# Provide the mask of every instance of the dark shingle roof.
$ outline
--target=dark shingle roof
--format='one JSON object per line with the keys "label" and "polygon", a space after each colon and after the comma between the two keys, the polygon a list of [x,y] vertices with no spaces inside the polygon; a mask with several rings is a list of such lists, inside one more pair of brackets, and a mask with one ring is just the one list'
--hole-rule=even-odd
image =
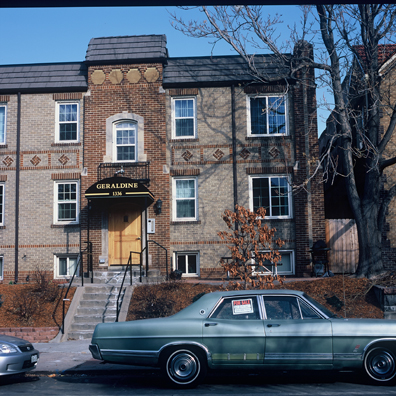
{"label": "dark shingle roof", "polygon": [[0,92],[5,93],[15,93],[19,92],[23,93],[36,92],[55,92],[78,91],[83,91],[87,89],[87,68],[85,63],[77,63],[40,64],[22,65],[12,65],[0,66]]}
{"label": "dark shingle roof", "polygon": [[86,54],[86,62],[93,63],[113,63],[123,61],[133,62],[146,61],[155,62],[157,61],[166,62],[167,56],[167,51],[166,47],[167,41],[165,35],[144,35],[140,36],[130,36],[112,37],[94,38],[90,40]]}
{"label": "dark shingle roof", "polygon": [[[165,87],[189,85],[204,85],[202,84],[228,85],[235,82],[248,82],[253,80],[252,76],[248,69],[246,62],[239,56],[215,56],[211,57],[203,57],[173,58],[169,59],[164,71],[163,83]],[[255,58],[255,64],[258,70],[265,75],[272,77],[279,76],[282,71],[284,71],[276,61],[273,55],[257,55]]]}

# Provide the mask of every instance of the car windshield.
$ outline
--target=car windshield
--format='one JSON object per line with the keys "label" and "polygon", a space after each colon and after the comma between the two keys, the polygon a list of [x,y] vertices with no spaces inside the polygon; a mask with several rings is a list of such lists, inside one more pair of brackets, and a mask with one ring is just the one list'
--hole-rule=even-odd
{"label": "car windshield", "polygon": [[304,298],[308,300],[313,306],[330,318],[335,318],[340,317],[336,314],[335,314],[312,298],[306,294],[304,292]]}

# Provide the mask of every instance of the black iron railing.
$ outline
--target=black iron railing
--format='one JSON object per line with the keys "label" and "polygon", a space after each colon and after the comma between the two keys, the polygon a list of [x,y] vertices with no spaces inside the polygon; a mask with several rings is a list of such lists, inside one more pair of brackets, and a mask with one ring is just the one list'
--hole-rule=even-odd
{"label": "black iron railing", "polygon": [[[118,295],[116,305],[116,322],[118,322],[120,309],[120,300],[123,287],[128,269],[130,272],[130,285],[132,285],[132,267],[135,266],[139,266],[140,275],[139,276],[139,281],[142,282],[142,262],[141,258],[142,256],[142,252],[136,252],[130,251],[128,262],[126,266],[123,278]],[[139,255],[139,264],[132,264],[132,255],[135,254]]]}
{"label": "black iron railing", "polygon": [[144,184],[149,185],[150,181],[149,166],[150,162],[118,162],[116,163],[103,163],[99,164],[98,169],[98,180],[113,177],[116,175],[121,175],[128,178],[136,180]]}

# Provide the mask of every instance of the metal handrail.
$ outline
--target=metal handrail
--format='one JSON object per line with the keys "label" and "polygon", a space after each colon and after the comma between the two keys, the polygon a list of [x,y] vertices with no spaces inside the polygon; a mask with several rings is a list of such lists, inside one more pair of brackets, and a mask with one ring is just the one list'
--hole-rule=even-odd
{"label": "metal handrail", "polygon": [[64,329],[65,311],[65,303],[66,301],[70,301],[70,299],[66,299],[74,279],[81,262],[81,252],[78,256],[77,260],[77,264],[73,275],[71,279],[67,290],[64,298],[63,298],[62,317],[62,324],[61,331],[63,335],[64,333]]}
{"label": "metal handrail", "polygon": [[165,250],[166,258],[166,280],[169,280],[168,269],[168,251],[165,247],[161,245],[157,242],[153,240],[149,240],[146,242],[150,242],[154,243],[161,248]]}
{"label": "metal handrail", "polygon": [[[116,322],[118,322],[120,309],[119,302],[121,295],[124,283],[128,269],[129,267],[130,273],[130,284],[132,287],[132,266],[136,266],[138,265],[140,268],[140,274],[139,281],[142,282],[142,268],[141,257],[143,250],[142,252],[138,252],[130,251],[129,260],[128,258],[128,263],[127,263],[123,278],[118,295],[116,305]],[[132,254],[139,254],[140,256],[139,264],[133,264],[132,263]]]}

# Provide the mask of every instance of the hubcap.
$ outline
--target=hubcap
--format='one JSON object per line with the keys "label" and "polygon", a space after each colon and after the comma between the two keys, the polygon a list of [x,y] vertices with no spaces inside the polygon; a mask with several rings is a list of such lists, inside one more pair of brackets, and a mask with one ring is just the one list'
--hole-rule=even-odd
{"label": "hubcap", "polygon": [[171,356],[168,362],[168,370],[170,375],[175,382],[188,383],[195,379],[199,371],[199,362],[194,355],[186,352],[176,353],[175,355]]}
{"label": "hubcap", "polygon": [[388,351],[382,350],[376,353],[374,352],[372,357],[368,363],[368,367],[371,374],[375,379],[380,380],[388,380],[392,379],[395,375],[396,371],[395,370],[395,362],[393,357]]}

